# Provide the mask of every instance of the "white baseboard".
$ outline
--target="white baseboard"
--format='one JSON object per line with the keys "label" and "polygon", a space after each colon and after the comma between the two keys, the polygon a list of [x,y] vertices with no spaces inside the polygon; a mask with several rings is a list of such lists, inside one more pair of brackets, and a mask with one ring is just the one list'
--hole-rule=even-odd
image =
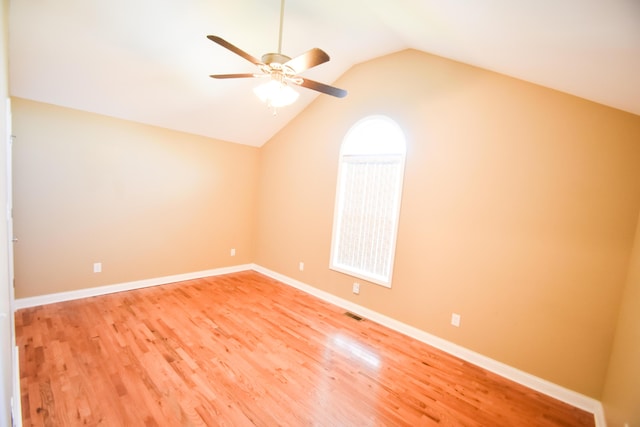
{"label": "white baseboard", "polygon": [[14,306],[16,310],[31,307],[47,304],[103,295],[119,292],[155,286],[177,282],[244,271],[252,269],[252,264],[241,265],[221,268],[189,273],[135,281],[118,284],[96,287],[32,297],[16,299]]}
{"label": "white baseboard", "polygon": [[253,265],[252,269],[260,273],[340,307],[371,320],[410,337],[432,346],[515,382],[571,405],[594,414],[596,427],[607,427],[602,404],[597,400],[565,388],[512,367],[416,328],[344,299],[299,281],[257,265]]}
{"label": "white baseboard", "polygon": [[12,388],[13,388],[11,401],[12,421],[12,427],[22,427],[22,415],[21,398],[20,379],[19,356],[19,350],[16,345],[13,350],[13,381]]}

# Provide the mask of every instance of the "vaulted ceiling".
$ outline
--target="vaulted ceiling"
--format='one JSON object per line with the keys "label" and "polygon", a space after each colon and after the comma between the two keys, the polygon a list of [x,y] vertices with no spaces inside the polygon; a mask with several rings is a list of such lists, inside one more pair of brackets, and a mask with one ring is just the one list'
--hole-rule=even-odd
{"label": "vaulted ceiling", "polygon": [[[207,77],[211,74],[255,72],[255,66],[205,38],[209,33],[220,36],[254,56],[277,50],[280,0],[11,0],[9,23],[10,95],[249,145],[260,146],[321,94],[300,88],[301,97],[294,105],[279,109],[276,116],[253,95],[252,88],[260,83],[254,79],[216,80]],[[353,65],[395,51],[412,48],[519,78],[640,115],[640,0],[475,0],[286,0],[282,52],[292,57],[317,46],[331,55],[331,61],[305,72],[303,76],[330,84]]]}

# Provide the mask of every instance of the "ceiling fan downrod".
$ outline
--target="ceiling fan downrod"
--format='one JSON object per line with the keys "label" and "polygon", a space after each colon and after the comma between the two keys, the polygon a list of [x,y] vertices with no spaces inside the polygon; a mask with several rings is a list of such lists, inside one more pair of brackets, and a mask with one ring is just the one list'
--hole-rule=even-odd
{"label": "ceiling fan downrod", "polygon": [[282,50],[282,36],[283,30],[284,10],[285,0],[281,0],[280,17],[279,29],[278,50],[278,54],[281,54]]}
{"label": "ceiling fan downrod", "polygon": [[262,55],[261,59],[263,63],[267,65],[266,73],[269,73],[269,68],[274,66],[279,69],[282,65],[288,62],[291,58],[287,56],[282,54],[283,27],[284,17],[284,12],[285,0],[281,0],[280,17],[279,29],[278,36],[278,46],[277,53],[267,53]]}

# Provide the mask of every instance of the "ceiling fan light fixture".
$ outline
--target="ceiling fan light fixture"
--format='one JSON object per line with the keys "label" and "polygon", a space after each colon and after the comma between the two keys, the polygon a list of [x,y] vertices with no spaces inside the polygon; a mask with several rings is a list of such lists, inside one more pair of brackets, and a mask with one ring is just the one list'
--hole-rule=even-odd
{"label": "ceiling fan light fixture", "polygon": [[279,81],[275,79],[272,79],[267,82],[260,85],[254,88],[254,92],[262,102],[266,103],[270,108],[278,108],[290,105],[298,99],[299,93],[293,89],[284,82]]}

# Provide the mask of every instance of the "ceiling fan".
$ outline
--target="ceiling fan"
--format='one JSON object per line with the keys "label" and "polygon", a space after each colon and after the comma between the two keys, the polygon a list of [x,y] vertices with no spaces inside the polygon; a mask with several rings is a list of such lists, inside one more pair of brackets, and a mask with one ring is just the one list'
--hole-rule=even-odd
{"label": "ceiling fan", "polygon": [[208,34],[207,38],[259,67],[259,72],[253,73],[223,74],[216,74],[209,76],[216,79],[254,78],[268,77],[269,81],[254,90],[259,97],[271,107],[275,108],[290,104],[298,98],[298,93],[291,88],[290,84],[297,85],[326,94],[340,98],[347,96],[347,91],[299,76],[299,74],[309,69],[329,61],[329,55],[319,48],[314,48],[298,56],[291,58],[281,53],[284,10],[284,0],[281,0],[280,23],[279,31],[278,52],[263,54],[260,61],[251,55],[218,36]]}

